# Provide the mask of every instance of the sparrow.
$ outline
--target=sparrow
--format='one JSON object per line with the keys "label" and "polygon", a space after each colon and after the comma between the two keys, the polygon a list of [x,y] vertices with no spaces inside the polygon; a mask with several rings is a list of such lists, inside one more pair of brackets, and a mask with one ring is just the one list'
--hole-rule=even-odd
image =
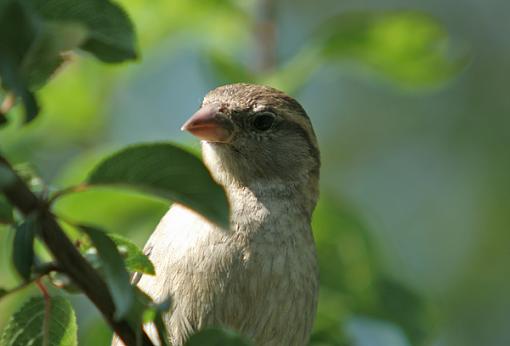
{"label": "sparrow", "polygon": [[[230,229],[221,229],[194,211],[175,202],[162,219],[146,244],[145,252],[155,266],[156,276],[140,275],[136,283],[140,289],[157,301],[171,296],[172,308],[164,317],[172,345],[181,346],[194,333],[208,327],[225,327],[238,332],[257,346],[300,346],[308,343],[316,312],[319,286],[316,250],[311,227],[312,214],[317,202],[320,161],[318,145],[310,120],[302,106],[294,99],[282,92],[267,86],[241,83],[221,86],[206,94],[200,109],[181,127],[201,140],[203,161],[216,181],[224,188],[231,206]],[[156,339],[156,331],[146,328],[150,337]]]}

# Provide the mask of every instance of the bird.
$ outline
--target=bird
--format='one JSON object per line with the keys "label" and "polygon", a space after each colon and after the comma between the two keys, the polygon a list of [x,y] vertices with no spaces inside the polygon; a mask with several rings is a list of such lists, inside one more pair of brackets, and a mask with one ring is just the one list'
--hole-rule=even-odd
{"label": "bird", "polygon": [[[192,334],[209,327],[224,327],[237,332],[257,346],[299,346],[308,344],[318,304],[319,278],[316,249],[311,226],[312,215],[319,196],[320,154],[316,137],[309,117],[301,105],[293,98],[274,88],[256,84],[238,83],[217,87],[206,94],[200,108],[181,128],[201,140],[202,159],[215,181],[224,188],[230,205],[230,229],[222,229],[194,211],[175,202],[161,220],[146,244],[144,251],[155,266],[156,276],[139,275],[136,281],[137,287],[158,302],[169,296],[173,305],[164,318],[171,345],[183,346]],[[146,328],[148,334],[153,340],[157,340],[155,328]],[[112,345],[122,345],[118,339]]]}

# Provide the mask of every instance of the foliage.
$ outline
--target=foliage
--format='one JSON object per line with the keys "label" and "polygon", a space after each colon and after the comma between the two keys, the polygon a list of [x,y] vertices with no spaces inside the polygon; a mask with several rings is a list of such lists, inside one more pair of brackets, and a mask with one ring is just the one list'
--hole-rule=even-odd
{"label": "foliage", "polygon": [[411,11],[389,11],[380,13],[367,12],[349,13],[333,19],[322,28],[321,54],[328,60],[345,60],[353,62],[389,77],[397,83],[405,86],[414,87],[433,85],[449,79],[465,66],[466,58],[463,53],[455,52],[448,35],[438,21],[423,12]]}
{"label": "foliage", "polygon": [[39,227],[36,219],[32,216],[30,216],[22,223],[16,226],[16,229],[13,247],[13,263],[20,276],[25,280],[29,280],[34,260],[34,252],[33,248],[34,244],[34,239],[37,232],[37,227]]}
{"label": "foliage", "polygon": [[[91,53],[101,60],[107,62],[118,62],[135,57],[135,41],[131,22],[121,8],[108,1],[22,1],[10,0],[0,4],[1,31],[0,44],[0,74],[2,86],[10,96],[3,102],[14,103],[16,98],[20,98],[25,108],[25,122],[31,121],[39,112],[33,91],[45,84],[63,62],[62,53],[74,49],[80,48]],[[173,198],[203,213],[212,220],[224,226],[228,226],[228,204],[223,190],[214,183],[202,163],[192,155],[170,144],[161,144],[130,148],[103,161],[89,177],[87,184],[111,184],[138,188],[161,197]],[[60,246],[72,246],[46,209],[66,192],[80,190],[71,188],[54,194],[49,200],[43,183],[38,179],[34,186],[31,172],[27,180],[22,178],[24,172],[14,171],[5,158],[0,157],[1,189],[6,198],[2,197],[1,209],[2,221],[16,225],[13,247],[13,263],[21,277],[28,283],[35,274],[34,238],[38,235],[55,257],[55,264],[50,271],[60,271],[72,278],[87,274],[72,272],[72,263],[65,263],[70,259],[54,251]],[[100,260],[100,274],[106,282],[114,309],[113,317],[109,315],[107,302],[99,302],[101,293],[86,291],[87,280],[97,280],[94,276],[73,287],[84,291],[107,317],[119,322],[127,321],[133,333],[140,328],[146,310],[153,310],[152,317],[163,339],[165,334],[161,316],[164,311],[130,285],[128,268],[154,273],[154,268],[135,245],[119,237],[115,241],[98,228],[85,225],[77,225],[88,237]],[[50,344],[61,344],[55,334],[75,333],[75,325],[60,322],[74,314],[69,304],[63,307],[60,298],[46,302],[49,313],[40,314],[40,323],[51,328],[43,333],[50,335]],[[3,340],[7,343],[31,343],[41,333],[32,335],[38,328],[19,328],[29,316],[26,311],[37,305],[38,301],[32,301],[18,312],[6,329]],[[25,220],[18,222],[11,217],[13,206],[19,209]],[[90,257],[78,259],[77,267],[97,264]],[[63,331],[51,329],[52,323],[61,323]],[[15,33],[7,28],[19,25],[19,31]],[[123,259],[118,247],[126,254],[127,258]],[[181,184],[186,177],[190,183]],[[52,313],[57,308],[62,314]],[[59,236],[63,243],[57,244]],[[154,163],[158,164],[158,169],[154,169]],[[63,251],[76,251],[71,248]]]}
{"label": "foliage", "polygon": [[199,212],[224,227],[228,228],[228,203],[223,190],[212,178],[207,170],[199,159],[188,152],[170,144],[141,145],[130,147],[108,158],[98,165],[89,177],[87,183],[91,185],[106,185],[130,187],[179,202]]}
{"label": "foliage", "polygon": [[75,314],[71,305],[66,299],[61,296],[55,296],[46,300],[42,297],[33,298],[26,302],[10,319],[1,336],[0,341],[0,346],[28,345],[41,346],[45,345],[52,346],[72,346],[77,345],[77,327]]}
{"label": "foliage", "polygon": [[45,84],[48,80],[64,62],[63,53],[80,48],[93,54],[98,58],[106,62],[119,62],[136,57],[134,32],[131,23],[123,10],[112,2],[96,0],[90,1],[60,0],[45,1],[41,0],[5,0],[0,3],[0,53],[0,75],[3,88],[22,100],[25,110],[27,122],[32,120],[40,111],[33,91]]}
{"label": "foliage", "polygon": [[[77,236],[81,255],[106,283],[114,307],[113,322],[127,322],[133,330],[139,331],[141,323],[154,321],[161,335],[165,335],[162,318],[172,302],[158,304],[129,284],[129,273],[154,274],[154,266],[133,242],[102,229],[122,230],[140,241],[154,225],[165,206],[157,200],[171,200],[184,204],[224,227],[228,226],[228,207],[224,193],[197,157],[171,143],[157,143],[129,146],[102,160],[104,150],[95,146],[97,127],[104,114],[97,111],[109,88],[117,82],[113,74],[81,57],[87,53],[105,63],[118,63],[138,57],[136,36],[131,21],[120,5],[106,0],[0,0],[0,78],[4,103],[0,110],[0,123],[10,120],[0,144],[8,148],[14,162],[22,158],[36,159],[34,154],[43,143],[67,159],[74,154],[74,146],[79,146],[81,155],[67,172],[59,171],[60,187],[47,186],[42,180],[0,161],[0,223],[10,224],[14,232],[12,261],[23,282],[11,289],[0,289],[1,298],[49,274],[43,268],[52,268],[50,280],[68,291],[88,294],[58,265],[59,259],[47,248],[48,217],[63,227],[67,238],[76,237],[76,228],[86,235]],[[231,1],[179,1],[148,4],[135,0],[122,2],[147,30],[140,32],[144,49],[158,49],[165,36],[189,28],[205,38],[202,48],[215,84],[241,81],[265,83],[295,94],[327,66],[356,66],[356,71],[380,77],[402,88],[433,88],[449,80],[466,65],[466,52],[458,51],[440,22],[428,14],[414,11],[379,11],[347,12],[320,25],[298,50],[267,70],[258,71],[245,61],[247,23],[254,21],[251,8]],[[315,345],[341,345],[360,340],[360,336],[380,329],[389,331],[412,344],[422,344],[432,329],[428,305],[419,294],[383,271],[376,248],[369,237],[371,231],[350,208],[325,194],[313,218],[321,271],[321,293],[318,316],[311,342]],[[61,335],[61,345],[76,345],[76,328],[72,306],[60,296],[53,295],[49,305],[41,298],[34,298],[16,312],[5,329],[1,341],[11,345],[14,336],[30,339],[46,325],[50,325],[50,337]],[[189,345],[245,345],[240,337],[228,331],[212,328],[190,338]],[[37,213],[25,213],[9,194],[20,177],[38,200]],[[38,128],[18,129],[15,103],[19,100],[25,112],[24,121],[29,122],[39,113],[39,99],[44,101],[45,114]],[[22,328],[28,309],[38,308],[37,329]],[[50,85],[46,84],[65,67],[72,71]],[[53,333],[54,320],[66,328]],[[41,313],[48,305],[52,312],[47,316]],[[121,194],[124,188],[140,194]],[[169,20],[157,20],[164,12]],[[74,177],[64,183],[66,174]]]}
{"label": "foliage", "polygon": [[105,279],[116,306],[115,319],[123,319],[131,309],[134,303],[134,292],[129,281],[129,274],[125,267],[124,262],[115,244],[103,231],[91,226],[84,225],[80,225],[79,228],[88,235],[92,243],[95,247],[103,265],[102,268],[104,271]]}
{"label": "foliage", "polygon": [[154,267],[152,263],[144,254],[138,247],[138,246],[128,239],[118,234],[110,233],[105,234],[114,242],[119,252],[123,257],[125,264],[126,269],[130,272],[134,272],[141,273],[149,275],[155,275],[155,271]]}
{"label": "foliage", "polygon": [[395,11],[377,11],[349,12],[328,20],[320,26],[307,44],[299,51],[282,64],[282,68],[257,75],[241,63],[231,54],[213,49],[208,55],[210,66],[222,83],[245,81],[269,84],[291,93],[298,92],[324,65],[331,64],[345,66],[350,64],[358,67],[361,72],[375,74],[402,88],[419,89],[436,86],[447,81],[465,67],[469,56],[466,50],[451,40],[439,21],[426,13],[415,11],[393,10]]}

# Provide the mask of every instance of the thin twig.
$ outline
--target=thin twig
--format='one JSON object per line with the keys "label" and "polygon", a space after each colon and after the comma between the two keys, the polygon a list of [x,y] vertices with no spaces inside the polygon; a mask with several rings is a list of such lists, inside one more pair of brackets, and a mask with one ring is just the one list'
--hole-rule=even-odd
{"label": "thin twig", "polygon": [[48,205],[51,205],[57,199],[67,194],[71,193],[82,192],[86,190],[88,185],[84,184],[79,184],[79,185],[68,187],[64,189],[58,191],[51,196],[48,200]]}
{"label": "thin twig", "polygon": [[31,280],[25,281],[13,288],[4,292],[1,298],[5,297],[6,296],[19,291],[29,286],[36,281],[39,280],[50,273],[54,271],[59,271],[58,267],[55,263],[51,262],[43,265],[38,268],[36,268],[36,272],[38,274],[33,278]]}

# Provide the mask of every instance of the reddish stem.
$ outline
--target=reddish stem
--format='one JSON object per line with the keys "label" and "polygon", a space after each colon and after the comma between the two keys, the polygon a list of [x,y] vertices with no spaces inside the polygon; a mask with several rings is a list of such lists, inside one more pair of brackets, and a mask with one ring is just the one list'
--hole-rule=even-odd
{"label": "reddish stem", "polygon": [[51,297],[48,292],[41,279],[37,279],[35,282],[37,286],[41,292],[43,296],[45,304],[44,305],[45,307],[43,323],[43,346],[48,346],[49,344],[49,333],[51,306]]}

